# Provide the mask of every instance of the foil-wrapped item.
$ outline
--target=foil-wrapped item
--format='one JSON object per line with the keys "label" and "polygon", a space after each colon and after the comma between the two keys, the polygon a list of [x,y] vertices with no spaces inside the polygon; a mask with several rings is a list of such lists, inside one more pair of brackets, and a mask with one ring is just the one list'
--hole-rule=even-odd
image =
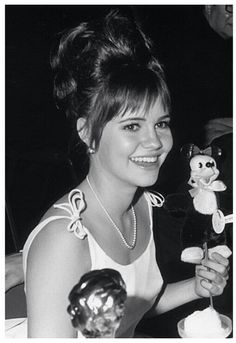
{"label": "foil-wrapped item", "polygon": [[119,326],[124,313],[125,306],[124,305],[127,296],[125,283],[119,272],[113,269],[93,270],[83,275],[78,283],[74,286],[69,295],[70,304],[67,309],[67,310],[71,317],[72,325],[83,334],[84,337],[89,338],[113,338]]}

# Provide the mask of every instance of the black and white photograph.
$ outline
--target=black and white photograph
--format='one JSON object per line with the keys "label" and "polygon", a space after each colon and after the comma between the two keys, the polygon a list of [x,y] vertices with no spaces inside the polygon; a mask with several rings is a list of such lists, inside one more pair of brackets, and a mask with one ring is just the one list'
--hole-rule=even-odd
{"label": "black and white photograph", "polygon": [[81,3],[4,4],[5,32],[5,308],[5,338],[132,338],[136,339],[233,338],[233,69],[233,3],[199,4],[119,3],[115,4]]}

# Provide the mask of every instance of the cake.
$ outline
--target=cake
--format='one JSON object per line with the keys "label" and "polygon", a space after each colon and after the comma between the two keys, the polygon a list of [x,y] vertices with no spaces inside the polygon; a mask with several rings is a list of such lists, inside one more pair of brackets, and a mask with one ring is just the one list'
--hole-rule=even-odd
{"label": "cake", "polygon": [[225,331],[222,325],[221,321],[220,316],[212,307],[208,307],[202,311],[196,311],[191,314],[185,318],[184,325],[184,330],[187,337],[192,338],[198,338],[202,337],[207,338],[221,338],[225,337]]}

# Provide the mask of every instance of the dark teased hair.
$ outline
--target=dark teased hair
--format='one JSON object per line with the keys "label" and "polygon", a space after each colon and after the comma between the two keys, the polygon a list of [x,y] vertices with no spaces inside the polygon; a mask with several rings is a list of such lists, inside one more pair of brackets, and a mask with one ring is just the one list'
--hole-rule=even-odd
{"label": "dark teased hair", "polygon": [[137,23],[118,11],[112,11],[101,21],[85,22],[61,35],[58,45],[51,56],[51,65],[54,72],[54,94],[58,106],[62,106],[70,119],[75,121],[81,117],[86,118],[86,126],[90,133],[90,142],[98,146],[103,129],[107,122],[119,114],[124,114],[128,109],[132,113],[143,107],[146,113],[160,95],[165,109],[169,110],[170,104],[170,95],[164,77],[162,67],[152,53],[150,40],[144,34]]}

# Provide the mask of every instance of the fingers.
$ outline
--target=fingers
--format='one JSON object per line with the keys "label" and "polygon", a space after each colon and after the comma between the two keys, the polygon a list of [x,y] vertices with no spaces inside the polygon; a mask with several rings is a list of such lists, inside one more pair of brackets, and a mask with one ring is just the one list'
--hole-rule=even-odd
{"label": "fingers", "polygon": [[218,273],[216,273],[210,270],[204,269],[199,269],[197,273],[201,278],[208,280],[208,282],[212,282],[216,284],[226,284],[226,278],[220,274]]}
{"label": "fingers", "polygon": [[212,254],[212,258],[214,259],[208,259],[207,262],[204,258],[201,262],[202,266],[204,266],[218,273],[222,276],[226,278],[228,278],[229,262],[229,260],[216,252]]}
{"label": "fingers", "polygon": [[229,260],[220,254],[216,252],[212,253],[212,258],[217,262],[225,266],[225,267],[229,266]]}
{"label": "fingers", "polygon": [[229,263],[228,259],[217,253],[213,253],[211,259],[201,261],[201,265],[196,266],[196,274],[200,279],[200,283],[202,287],[210,292],[213,296],[222,294],[227,282],[228,278]]}
{"label": "fingers", "polygon": [[226,285],[226,281],[221,284],[218,284],[210,282],[204,279],[203,278],[200,282],[201,286],[207,290],[214,296],[221,295],[223,293],[225,285]]}
{"label": "fingers", "polygon": [[205,284],[207,283],[207,287],[206,287],[208,290],[211,289],[211,285],[212,285],[223,288],[226,286],[226,278],[221,275],[221,274],[210,271],[209,270],[199,269],[197,273],[199,277],[200,276],[203,280],[200,282],[204,281],[204,285]]}

